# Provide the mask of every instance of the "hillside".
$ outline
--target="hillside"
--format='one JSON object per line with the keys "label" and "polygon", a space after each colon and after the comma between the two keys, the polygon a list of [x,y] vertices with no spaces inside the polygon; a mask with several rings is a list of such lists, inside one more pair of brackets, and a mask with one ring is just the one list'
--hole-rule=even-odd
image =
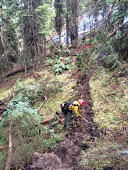
{"label": "hillside", "polygon": [[[24,169],[62,169],[77,169],[119,169],[127,167],[127,155],[123,154],[123,151],[127,150],[127,127],[128,95],[127,82],[128,77],[127,70],[127,64],[124,62],[120,71],[116,70],[111,72],[107,69],[102,67],[96,68],[95,72],[87,75],[77,67],[75,59],[73,55],[70,59],[72,67],[68,70],[66,70],[61,74],[54,75],[51,71],[51,67],[49,64],[41,69],[36,78],[32,69],[30,72],[25,78],[21,73],[16,74],[12,77],[9,76],[1,85],[1,109],[8,109],[2,114],[1,129],[1,170],[5,166],[7,157],[8,147],[8,127],[11,127],[9,134],[11,134],[12,140],[12,148],[10,162],[11,160],[11,169],[16,166],[20,167],[24,166]],[[64,101],[69,101],[81,98],[85,100],[84,108],[80,112],[81,117],[78,119],[74,118],[71,123],[71,127],[69,132],[65,132],[63,129],[63,121],[55,125],[49,121],[42,125],[39,123],[47,119],[51,119],[56,115],[56,111],[60,111],[60,104]],[[93,45],[86,44],[85,47],[79,46],[75,52],[78,53],[83,50],[90,48]],[[7,107],[8,101],[7,99],[11,100],[10,104]],[[2,105],[2,101],[6,101],[3,107]],[[50,129],[44,128],[50,126]],[[71,53],[74,54],[73,50]]]}
{"label": "hillside", "polygon": [[0,2],[0,170],[101,170],[128,170],[128,72],[128,0],[78,0],[2,0]]}

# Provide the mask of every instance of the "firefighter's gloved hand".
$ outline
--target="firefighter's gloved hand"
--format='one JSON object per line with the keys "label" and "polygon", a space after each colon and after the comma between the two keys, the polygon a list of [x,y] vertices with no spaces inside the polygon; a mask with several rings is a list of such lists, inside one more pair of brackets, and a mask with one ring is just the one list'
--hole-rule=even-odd
{"label": "firefighter's gloved hand", "polygon": [[81,119],[80,114],[77,118],[78,121]]}

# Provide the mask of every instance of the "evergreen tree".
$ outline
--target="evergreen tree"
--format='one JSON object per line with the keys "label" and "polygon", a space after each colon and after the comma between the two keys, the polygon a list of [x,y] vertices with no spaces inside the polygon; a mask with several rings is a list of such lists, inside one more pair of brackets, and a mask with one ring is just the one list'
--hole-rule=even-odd
{"label": "evergreen tree", "polygon": [[3,59],[4,71],[9,71],[11,68],[11,64],[12,62],[16,62],[18,58],[18,51],[17,36],[15,30],[16,28],[14,22],[14,18],[15,12],[17,9],[17,1],[15,0],[13,2],[8,0],[9,1],[5,0],[7,1],[1,1],[0,4],[0,20],[1,40],[3,48],[4,49],[1,55],[1,58],[3,55]]}
{"label": "evergreen tree", "polygon": [[72,44],[73,45],[77,46],[78,42],[78,15],[79,17],[78,10],[78,0],[70,0],[72,1],[67,0],[66,3],[66,9],[67,7],[66,13],[67,11],[66,18],[66,22],[67,38],[67,47],[68,45],[68,41],[69,37],[70,37]]}
{"label": "evergreen tree", "polygon": [[63,13],[64,15],[63,5],[63,0],[55,0],[55,6],[54,4],[56,11],[55,24],[55,28],[59,36],[59,43],[61,43],[61,35],[62,29],[64,22],[63,16],[64,18]]}

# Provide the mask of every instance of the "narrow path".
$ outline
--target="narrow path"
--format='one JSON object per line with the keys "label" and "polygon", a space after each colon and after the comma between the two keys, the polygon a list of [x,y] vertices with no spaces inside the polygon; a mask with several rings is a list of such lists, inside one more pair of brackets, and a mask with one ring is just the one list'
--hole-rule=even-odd
{"label": "narrow path", "polygon": [[[92,102],[91,104],[90,91],[89,85],[88,82],[85,86],[85,83],[86,77],[82,77],[82,78],[78,80],[78,84],[77,88],[81,83],[84,86],[82,94],[85,101],[85,105],[84,109],[80,111],[84,119],[80,118],[77,120],[72,122],[72,124],[74,124],[67,136],[64,142],[59,143],[55,152],[58,157],[60,157],[62,161],[62,163],[66,163],[67,167],[68,168],[72,170],[81,170],[83,169],[81,165],[80,167],[80,154],[83,149],[85,152],[88,147],[89,149],[89,142],[95,139],[96,136],[99,136],[99,133],[96,126],[93,121]],[[87,122],[84,120],[85,118],[87,121]],[[74,127],[75,125],[76,123],[76,127]]]}
{"label": "narrow path", "polygon": [[[71,125],[71,129],[67,134],[64,141],[57,144],[56,148],[53,153],[46,153],[42,154],[36,153],[35,152],[32,165],[31,165],[25,169],[27,170],[31,169],[36,170],[83,170],[83,168],[80,164],[81,158],[80,159],[80,154],[82,150],[86,151],[90,146],[89,145],[90,141],[96,140],[95,139],[95,137],[99,136],[99,133],[96,126],[93,121],[92,102],[91,104],[90,94],[90,90],[88,82],[85,86],[85,83],[86,77],[79,77],[76,88],[79,88],[80,83],[84,87],[82,93],[84,101],[85,99],[85,104],[84,108],[80,112],[84,119],[80,118],[72,121]],[[86,119],[87,121],[83,120]]]}

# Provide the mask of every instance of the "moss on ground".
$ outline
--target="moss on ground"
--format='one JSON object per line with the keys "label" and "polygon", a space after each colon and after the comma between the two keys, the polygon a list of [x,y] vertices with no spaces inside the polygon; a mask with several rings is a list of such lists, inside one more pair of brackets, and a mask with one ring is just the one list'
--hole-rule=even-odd
{"label": "moss on ground", "polygon": [[62,86],[62,90],[58,93],[55,95],[51,95],[49,99],[45,101],[45,102],[41,109],[40,113],[47,118],[49,118],[53,117],[56,111],[61,111],[60,104],[64,101],[69,101],[73,100],[75,96],[73,88],[76,83],[76,80],[74,79],[70,80],[70,78],[67,78],[71,75],[67,73],[68,74],[59,75],[55,77],[62,83],[62,84],[67,82],[69,84],[63,85]]}
{"label": "moss on ground", "polygon": [[81,154],[82,161],[81,162],[85,169],[103,169],[107,168],[118,169],[124,169],[126,168],[128,163],[127,156],[128,155],[121,155],[120,152],[127,149],[128,142],[127,138],[128,116],[128,91],[127,76],[121,77],[116,76],[116,78],[112,75],[119,75],[119,71],[109,72],[102,68],[102,72],[101,70],[97,70],[97,72],[95,72],[91,78],[90,82],[91,92],[91,98],[93,103],[94,121],[98,126],[102,133],[100,134],[100,138],[95,138],[95,141],[89,143],[90,147],[86,152],[82,151]]}
{"label": "moss on ground", "polygon": [[96,74],[93,75],[90,81],[91,93],[91,97],[93,101],[93,110],[95,113],[94,120],[99,126],[101,128],[107,127],[108,128],[119,128],[123,127],[125,121],[125,125],[127,121],[128,124],[128,114],[127,116],[128,110],[128,94],[127,81],[127,77],[122,77],[116,78],[118,79],[113,78],[113,74],[117,74],[115,71],[114,73],[108,72],[107,71],[103,73],[101,72],[98,73],[98,76],[96,76]]}

